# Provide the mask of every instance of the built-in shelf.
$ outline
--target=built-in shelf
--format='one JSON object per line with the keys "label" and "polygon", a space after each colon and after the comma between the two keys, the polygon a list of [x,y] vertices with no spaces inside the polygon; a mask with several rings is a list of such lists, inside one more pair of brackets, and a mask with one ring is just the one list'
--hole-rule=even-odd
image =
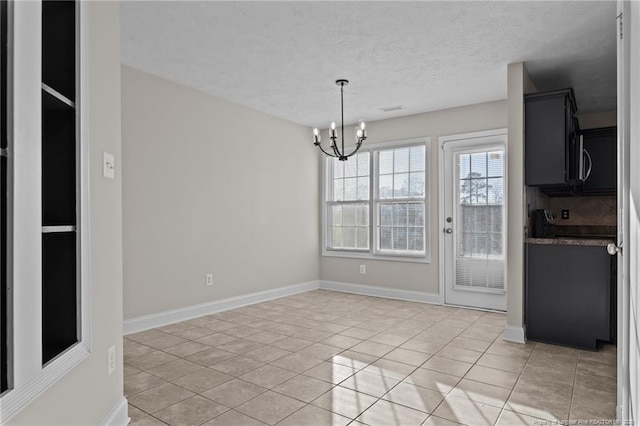
{"label": "built-in shelf", "polygon": [[46,84],[42,82],[42,90],[72,108],[75,108],[75,103],[71,100],[60,93]]}
{"label": "built-in shelf", "polygon": [[51,233],[74,232],[76,231],[76,226],[43,226],[42,229],[42,234]]}

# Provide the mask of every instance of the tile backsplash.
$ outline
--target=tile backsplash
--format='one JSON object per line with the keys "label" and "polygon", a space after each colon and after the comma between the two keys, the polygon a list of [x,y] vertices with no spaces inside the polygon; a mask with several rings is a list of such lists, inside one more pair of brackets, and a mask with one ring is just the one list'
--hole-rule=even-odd
{"label": "tile backsplash", "polygon": [[[589,196],[587,197],[552,197],[548,198],[548,207],[555,216],[555,226],[616,226],[617,218],[616,214],[617,206],[617,201],[615,196]],[[561,219],[561,212],[564,208],[569,210],[569,219]]]}

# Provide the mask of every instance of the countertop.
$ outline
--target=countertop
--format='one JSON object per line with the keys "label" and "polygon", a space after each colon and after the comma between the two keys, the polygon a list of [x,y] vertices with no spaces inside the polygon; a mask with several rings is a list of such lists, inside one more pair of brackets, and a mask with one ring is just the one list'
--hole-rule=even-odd
{"label": "countertop", "polygon": [[563,237],[556,237],[554,238],[525,238],[525,243],[534,244],[561,245],[588,246],[601,246],[606,247],[610,243],[616,243],[616,238],[606,238],[602,237],[594,238],[587,238],[583,237],[579,238]]}

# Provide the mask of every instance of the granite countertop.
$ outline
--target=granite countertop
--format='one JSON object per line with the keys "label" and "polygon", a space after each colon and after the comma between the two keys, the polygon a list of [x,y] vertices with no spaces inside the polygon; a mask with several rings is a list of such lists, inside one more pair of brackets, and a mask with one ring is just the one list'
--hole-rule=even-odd
{"label": "granite countertop", "polygon": [[525,238],[525,243],[533,244],[562,245],[587,246],[601,246],[606,247],[610,243],[616,243],[616,238],[606,238],[602,237],[594,238],[586,238],[556,237],[554,238]]}

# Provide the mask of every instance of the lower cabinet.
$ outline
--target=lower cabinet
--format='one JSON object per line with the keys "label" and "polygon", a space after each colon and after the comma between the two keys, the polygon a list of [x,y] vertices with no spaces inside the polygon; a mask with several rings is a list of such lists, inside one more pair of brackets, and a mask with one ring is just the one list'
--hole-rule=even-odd
{"label": "lower cabinet", "polygon": [[527,339],[535,341],[557,344],[586,349],[596,350],[598,340],[611,341],[615,336],[615,326],[612,322],[612,287],[615,283],[615,274],[613,258],[607,252],[606,247],[599,246],[543,244],[526,244],[527,263],[526,268],[526,307],[525,320]]}

